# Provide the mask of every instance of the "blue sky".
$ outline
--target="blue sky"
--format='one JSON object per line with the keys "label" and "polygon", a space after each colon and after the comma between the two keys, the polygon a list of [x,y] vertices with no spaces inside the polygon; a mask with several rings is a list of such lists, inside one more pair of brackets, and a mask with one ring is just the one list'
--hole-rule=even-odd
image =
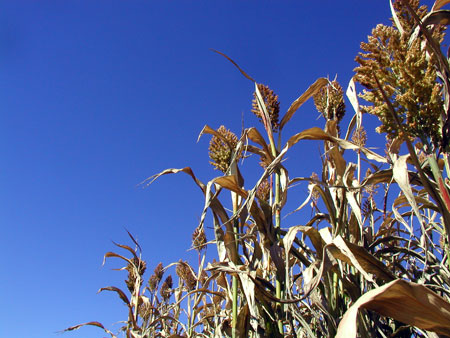
{"label": "blue sky", "polygon": [[[203,204],[202,195],[187,175],[165,176],[147,189],[136,186],[142,180],[164,169],[190,166],[204,183],[218,175],[208,163],[208,136],[197,142],[197,136],[205,123],[217,129],[222,123],[239,134],[243,114],[246,128],[258,122],[250,112],[253,86],[224,58],[210,51],[212,47],[227,54],[258,81],[267,84],[279,95],[283,112],[317,77],[337,75],[345,89],[352,75],[359,46],[378,22],[386,23],[390,15],[388,1],[74,1],[0,1],[0,155],[2,159],[0,178],[0,217],[2,226],[0,266],[3,272],[0,281],[0,336],[14,338],[54,337],[56,332],[78,323],[96,319],[116,331],[116,322],[126,318],[126,309],[114,294],[95,294],[100,287],[110,285],[121,286],[126,274],[110,270],[121,266],[121,262],[112,260],[102,267],[103,253],[115,249],[111,241],[130,244],[125,229],[129,230],[140,242],[150,272],[160,260],[166,265],[179,259],[193,257],[188,251],[192,232],[198,223]],[[307,175],[316,170],[320,144],[299,144],[288,161],[296,176]],[[285,136],[322,123],[310,102],[300,109],[284,132]],[[94,327],[63,334],[67,337],[102,337],[103,333]]]}

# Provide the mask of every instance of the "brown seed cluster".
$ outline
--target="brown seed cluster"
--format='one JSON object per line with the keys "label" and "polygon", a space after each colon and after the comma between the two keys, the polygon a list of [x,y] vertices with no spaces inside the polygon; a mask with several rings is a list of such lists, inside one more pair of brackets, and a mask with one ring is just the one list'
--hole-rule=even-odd
{"label": "brown seed cluster", "polygon": [[313,96],[314,101],[316,108],[323,116],[327,120],[333,120],[339,123],[345,115],[345,106],[344,99],[343,90],[340,84],[336,80],[329,83],[328,85],[321,88],[318,93]]}
{"label": "brown seed cluster", "polygon": [[[231,163],[233,152],[237,146],[238,140],[237,136],[232,132],[222,125],[217,130],[218,134],[222,137],[213,136],[210,142],[209,147],[209,156],[211,160],[210,163],[214,166],[216,170],[221,170],[224,174],[228,169]],[[236,158],[239,159],[240,155]]]}
{"label": "brown seed cluster", "polygon": [[180,259],[177,265],[176,269],[176,273],[178,277],[182,280],[185,286],[188,290],[192,290],[195,288],[197,280],[193,273],[191,268],[188,263],[183,261]]}
{"label": "brown seed cluster", "polygon": [[162,285],[160,289],[160,294],[165,301],[169,300],[169,299],[173,293],[173,283],[171,275],[169,275],[165,280]]}
{"label": "brown seed cluster", "polygon": [[352,135],[352,142],[358,146],[360,147],[364,147],[366,145],[367,139],[367,134],[363,126],[361,126],[356,128]]}
{"label": "brown seed cluster", "polygon": [[164,273],[163,264],[160,262],[156,267],[154,270],[154,274],[150,277],[148,282],[150,291],[153,292],[155,292],[159,284],[162,279]]}
{"label": "brown seed cluster", "polygon": [[207,238],[203,227],[197,227],[194,231],[192,235],[192,247],[199,252],[204,249],[206,248]]}
{"label": "brown seed cluster", "polygon": [[137,258],[133,258],[130,264],[129,262],[126,268],[128,272],[128,276],[127,280],[125,280],[127,287],[130,292],[134,292],[137,283],[141,284],[142,280],[142,277],[145,272],[146,268],[146,263],[144,260]]}
{"label": "brown seed cluster", "polygon": [[[366,196],[366,198],[362,205],[362,213],[364,217],[366,217],[372,213],[372,212],[376,207],[374,196],[377,194],[379,185],[375,184],[366,184],[363,191]],[[372,171],[368,167],[365,177],[368,178],[372,173]]]}
{"label": "brown seed cluster", "polygon": [[144,302],[139,305],[139,315],[145,320],[149,320],[147,319],[151,316],[153,308],[149,302]]}
{"label": "brown seed cluster", "polygon": [[[387,133],[391,140],[400,134],[399,128],[392,114],[384,100],[375,78],[377,78],[392,104],[408,137],[413,139],[418,137],[422,139],[427,138],[436,146],[440,143],[441,136],[439,122],[440,117],[443,112],[443,103],[441,95],[442,85],[437,82],[437,74],[434,65],[434,56],[429,57],[423,48],[423,37],[416,38],[409,46],[409,38],[415,25],[414,19],[401,1],[395,1],[394,6],[405,33],[401,34],[395,25],[387,26],[380,24],[373,29],[367,43],[361,43],[361,51],[355,59],[359,64],[355,71],[355,79],[366,88],[360,96],[373,105],[361,107],[363,111],[377,116],[382,124],[376,130],[381,133]],[[419,0],[411,0],[410,4],[420,18],[424,17],[427,11],[426,5],[419,7]],[[439,27],[431,33],[437,41],[442,42],[444,34],[443,28]]]}
{"label": "brown seed cluster", "polygon": [[[273,132],[277,132],[279,128],[279,120],[280,104],[278,100],[278,96],[268,86],[261,84],[257,84],[258,88],[264,101],[270,120],[272,127]],[[251,111],[258,117],[261,122],[264,121],[262,117],[263,113],[260,109],[257,102],[257,97],[256,93],[253,93],[252,107]]]}
{"label": "brown seed cluster", "polygon": [[269,201],[270,196],[271,192],[271,188],[270,183],[268,179],[265,179],[258,187],[256,193],[256,195],[258,199],[266,201],[266,202]]}
{"label": "brown seed cluster", "polygon": [[[316,206],[320,196],[318,191],[317,190],[313,190],[311,194],[311,201],[313,206]],[[317,173],[313,172],[310,177],[311,179],[315,181],[319,181],[319,177],[318,177]],[[310,184],[316,184],[312,182],[311,182]]]}

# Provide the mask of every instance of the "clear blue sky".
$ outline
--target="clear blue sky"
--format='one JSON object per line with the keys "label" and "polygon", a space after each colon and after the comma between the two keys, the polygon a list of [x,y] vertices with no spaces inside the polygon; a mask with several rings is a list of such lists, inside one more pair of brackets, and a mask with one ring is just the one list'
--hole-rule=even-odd
{"label": "clear blue sky", "polygon": [[[92,320],[100,321],[114,331],[120,326],[115,323],[126,318],[126,309],[113,293],[95,294],[100,287],[110,285],[121,286],[126,274],[110,270],[121,266],[121,262],[112,260],[101,266],[104,253],[115,249],[111,241],[130,243],[124,229],[128,229],[140,241],[150,272],[160,260],[166,265],[181,258],[190,257],[191,233],[198,223],[203,204],[202,195],[187,175],[165,176],[148,189],[136,187],[141,180],[166,168],[190,166],[205,183],[216,175],[208,163],[207,149],[209,138],[205,137],[195,143],[204,123],[216,128],[223,124],[239,133],[242,113],[247,127],[258,123],[250,111],[253,87],[228,61],[208,49],[213,48],[228,54],[259,82],[267,84],[279,94],[283,112],[317,77],[337,75],[345,89],[352,74],[359,45],[378,22],[387,22],[390,14],[388,1],[107,1],[14,1],[0,2],[0,209],[1,230],[0,337],[19,338],[46,338],[71,325]],[[299,146],[287,165],[298,169],[293,176],[308,175],[318,168],[308,159],[317,157],[319,145]],[[297,113],[285,135],[322,123],[309,103]],[[95,328],[85,328],[62,335],[66,337],[102,337],[104,332]]]}

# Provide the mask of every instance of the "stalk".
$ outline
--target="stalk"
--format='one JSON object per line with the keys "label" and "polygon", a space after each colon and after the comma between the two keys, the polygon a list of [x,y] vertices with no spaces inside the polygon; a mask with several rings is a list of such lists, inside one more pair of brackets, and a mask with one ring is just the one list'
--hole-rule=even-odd
{"label": "stalk", "polygon": [[[236,338],[237,334],[236,331],[238,312],[238,279],[236,275],[232,275],[232,298],[233,296],[232,303],[232,338]],[[235,220],[233,226],[234,234],[234,240],[236,247],[236,252],[238,252],[238,234],[239,230],[238,225],[239,220]],[[237,199],[237,195],[233,192],[231,192],[232,198],[233,210],[233,214],[237,212],[238,206]],[[233,263],[237,264],[237,261],[233,262]]]}
{"label": "stalk", "polygon": [[[255,91],[257,99],[257,103],[260,111],[262,120],[269,139],[271,153],[274,158],[277,156],[281,143],[281,132],[278,132],[278,150],[275,144],[271,120],[258,87],[257,83],[255,81]],[[277,243],[280,239],[280,233],[279,231],[281,222],[279,205],[281,200],[280,191],[281,189],[280,174],[278,169],[275,174],[275,224]],[[282,284],[280,278],[277,273],[276,280],[276,297],[281,299],[282,295]],[[284,331],[282,320],[278,318],[277,324],[280,335],[283,335]],[[276,308],[281,315],[282,310],[281,303],[277,303]]]}
{"label": "stalk", "polygon": [[188,302],[187,300],[188,306],[188,337],[191,337],[192,335],[193,318],[191,310],[191,295],[188,296]]}
{"label": "stalk", "polygon": [[[281,218],[279,205],[281,200],[280,192],[281,188],[280,174],[278,170],[275,173],[275,221],[276,237],[278,242],[280,239],[280,234],[279,230],[281,225]],[[282,298],[282,284],[279,278],[279,276],[277,273],[276,284],[276,297],[280,299]],[[283,335],[284,329],[282,320],[278,318],[278,329],[280,334]],[[271,141],[271,146],[272,154],[275,158],[277,156],[277,152],[272,138]],[[277,303],[277,308],[281,314],[282,311],[281,303]],[[278,137],[278,148],[281,143],[281,135],[279,132]]]}

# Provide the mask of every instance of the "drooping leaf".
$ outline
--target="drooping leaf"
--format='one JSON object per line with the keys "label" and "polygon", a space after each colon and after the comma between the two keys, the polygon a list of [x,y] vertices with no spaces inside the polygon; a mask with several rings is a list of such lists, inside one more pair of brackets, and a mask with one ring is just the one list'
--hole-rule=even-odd
{"label": "drooping leaf", "polygon": [[247,135],[250,140],[258,144],[262,147],[262,154],[259,155],[263,157],[264,158],[262,159],[267,161],[267,166],[271,162],[273,161],[274,157],[271,152],[269,147],[262,136],[257,129],[252,127],[252,128],[247,129]]}
{"label": "drooping leaf", "polygon": [[129,306],[130,306],[130,303],[127,296],[126,295],[122,290],[116,287],[112,286],[107,286],[109,287],[104,287],[99,289],[98,293],[102,292],[103,291],[109,291],[116,292],[124,303]]}
{"label": "drooping leaf", "polygon": [[245,338],[249,337],[249,331],[250,317],[249,304],[244,304],[246,305],[242,306],[240,310],[238,315],[236,329],[237,337],[240,338]]}
{"label": "drooping leaf", "polygon": [[438,10],[447,4],[450,3],[450,0],[436,0],[432,7],[431,12]]}
{"label": "drooping leaf", "polygon": [[450,304],[434,292],[422,285],[398,279],[391,282],[366,293],[357,300],[345,314],[339,325],[336,338],[357,338],[357,315],[360,308],[375,311],[384,316],[390,317],[401,322],[417,327],[421,329],[435,332],[446,336],[450,335]]}
{"label": "drooping leaf", "polygon": [[212,49],[211,49],[212,51],[221,55],[231,62],[241,73],[244,76],[248,79],[253,82],[257,82],[251,77],[244,71],[238,66],[238,64],[225,54],[219,51]]}
{"label": "drooping leaf", "polygon": [[292,136],[288,141],[278,156],[283,156],[287,151],[291,147],[301,140],[321,140],[333,142],[337,144],[344,149],[358,150],[365,154],[368,159],[374,160],[381,163],[386,163],[387,159],[364,147],[360,147],[351,142],[338,138],[332,136],[327,133],[320,128],[316,127],[313,127]]}
{"label": "drooping leaf", "polygon": [[361,274],[365,276],[369,281],[373,281],[372,277],[368,273],[372,274],[385,281],[391,281],[396,278],[383,263],[368,252],[363,248],[344,239],[339,235],[334,238],[332,242],[340,251],[345,256],[334,256],[352,265],[359,270]]}
{"label": "drooping leaf", "polygon": [[94,326],[98,327],[102,329],[107,333],[113,338],[117,338],[116,337],[112,332],[107,329],[99,322],[95,321],[90,321],[92,322],[88,322],[76,325],[65,329],[63,332],[77,330],[82,327],[85,326]]}
{"label": "drooping leaf", "polygon": [[128,251],[133,255],[136,260],[138,260],[138,256],[136,254],[135,250],[134,250],[130,247],[129,246],[120,244],[113,241],[113,244]]}
{"label": "drooping leaf", "polygon": [[409,156],[410,155],[404,155],[394,159],[393,168],[393,177],[409,202],[414,211],[415,214],[419,221],[422,226],[423,224],[423,219],[420,213],[415,199],[410,185],[406,162]]}
{"label": "drooping leaf", "polygon": [[164,175],[171,174],[175,174],[181,172],[188,174],[202,191],[205,192],[205,186],[201,181],[197,179],[192,170],[189,166],[184,168],[178,169],[173,168],[167,169],[146,179],[139,184],[148,186],[152,184],[155,180]]}
{"label": "drooping leaf", "polygon": [[438,24],[443,25],[449,25],[450,23],[450,10],[437,10],[428,14],[423,18],[422,22],[424,26],[430,25],[434,25]]}
{"label": "drooping leaf", "polygon": [[281,131],[286,123],[291,119],[293,115],[300,107],[302,105],[310,98],[320,90],[321,88],[329,83],[329,80],[325,78],[320,78],[314,82],[303,94],[292,103],[285,115],[281,120],[279,129]]}
{"label": "drooping leaf", "polygon": [[224,188],[229,190],[235,193],[244,198],[248,198],[248,192],[241,188],[239,184],[235,175],[231,175],[229,176],[224,176],[218,177],[213,180],[213,182],[219,185]]}
{"label": "drooping leaf", "polygon": [[123,256],[113,252],[107,252],[104,256],[103,262],[103,266],[105,264],[106,258],[113,257],[120,258],[127,262],[129,264],[133,264],[131,260]]}

